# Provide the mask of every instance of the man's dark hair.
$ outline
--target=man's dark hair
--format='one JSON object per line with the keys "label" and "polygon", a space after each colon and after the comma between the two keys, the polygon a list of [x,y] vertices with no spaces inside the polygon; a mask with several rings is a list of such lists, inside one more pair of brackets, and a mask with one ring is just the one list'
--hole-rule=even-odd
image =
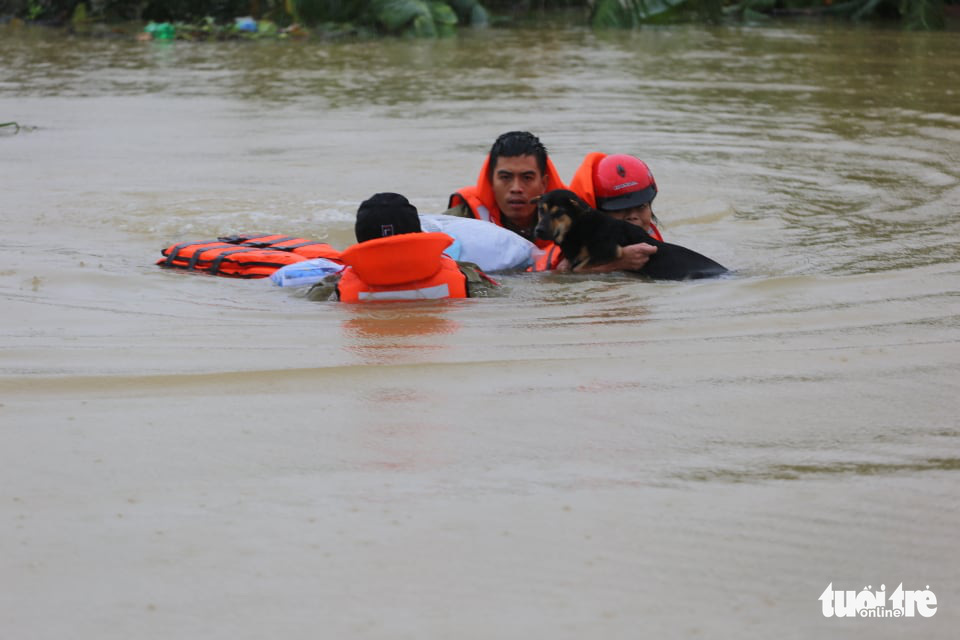
{"label": "man's dark hair", "polygon": [[355,225],[355,234],[358,242],[364,242],[372,239],[409,233],[416,233],[422,231],[417,209],[403,195],[386,192],[377,194],[361,203],[358,209]]}
{"label": "man's dark hair", "polygon": [[527,131],[513,131],[502,134],[498,137],[492,146],[489,155],[489,173],[488,178],[493,181],[493,172],[499,157],[514,157],[530,155],[535,157],[541,174],[546,174],[547,168],[547,150],[537,137]]}

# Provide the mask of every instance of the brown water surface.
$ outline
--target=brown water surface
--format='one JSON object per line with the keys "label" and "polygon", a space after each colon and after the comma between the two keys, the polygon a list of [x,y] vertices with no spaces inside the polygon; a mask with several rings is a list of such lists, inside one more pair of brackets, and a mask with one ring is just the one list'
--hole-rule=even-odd
{"label": "brown water surface", "polygon": [[[960,43],[956,35],[814,25],[731,29],[677,27],[606,33],[575,29],[478,31],[441,41],[195,43],[76,39],[39,31],[0,28],[0,122],[17,120],[21,133],[0,128],[0,298],[0,586],[0,636],[21,638],[774,638],[953,638],[960,619],[959,381],[960,375]],[[503,275],[506,297],[443,303],[358,307],[312,302],[294,288],[163,271],[152,264],[164,245],[243,231],[296,233],[347,246],[357,203],[377,191],[402,191],[424,212],[441,212],[451,191],[473,181],[494,136],[515,128],[539,133],[566,179],[589,150],[632,153],[649,161],[660,187],[655,208],[667,239],[698,249],[736,270],[729,279],[657,284],[623,276]],[[828,584],[847,591],[902,583],[905,590],[931,588],[941,604],[934,618],[843,620],[823,617],[818,598]]]}

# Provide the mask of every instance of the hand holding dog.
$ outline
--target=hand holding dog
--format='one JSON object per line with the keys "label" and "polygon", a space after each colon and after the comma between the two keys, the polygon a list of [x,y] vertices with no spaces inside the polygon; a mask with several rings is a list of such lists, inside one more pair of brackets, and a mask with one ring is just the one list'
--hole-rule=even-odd
{"label": "hand holding dog", "polygon": [[613,263],[616,270],[624,270],[639,271],[646,265],[651,255],[657,252],[657,247],[646,243],[639,243],[622,247],[622,257]]}
{"label": "hand holding dog", "polygon": [[536,237],[545,240],[552,240],[572,262],[572,271],[585,271],[600,265],[607,267],[603,272],[620,269],[640,273],[655,279],[680,280],[713,277],[729,272],[726,268],[709,258],[684,247],[656,240],[645,230],[624,220],[616,219],[593,208],[581,198],[569,190],[557,189],[535,198],[538,220],[535,230]]}
{"label": "hand holding dog", "polygon": [[[638,243],[622,247],[622,257],[610,263],[586,267],[581,269],[580,273],[605,273],[624,270],[633,271],[639,271],[646,265],[651,255],[657,251],[657,247],[644,243]],[[570,271],[570,263],[565,257],[557,266],[557,271]]]}

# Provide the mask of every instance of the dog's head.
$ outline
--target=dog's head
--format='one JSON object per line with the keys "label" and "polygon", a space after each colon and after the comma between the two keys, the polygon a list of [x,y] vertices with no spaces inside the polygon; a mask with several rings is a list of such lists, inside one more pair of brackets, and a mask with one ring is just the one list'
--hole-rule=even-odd
{"label": "dog's head", "polygon": [[590,209],[588,204],[571,191],[563,189],[558,189],[546,193],[533,199],[531,203],[537,206],[538,222],[535,229],[535,236],[541,239],[550,240],[558,244],[562,243],[569,230],[579,216]]}

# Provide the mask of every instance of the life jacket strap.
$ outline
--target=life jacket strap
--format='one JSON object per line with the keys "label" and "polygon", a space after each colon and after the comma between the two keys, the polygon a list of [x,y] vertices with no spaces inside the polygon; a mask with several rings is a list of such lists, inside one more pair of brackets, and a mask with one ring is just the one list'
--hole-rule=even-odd
{"label": "life jacket strap", "polygon": [[207,247],[199,248],[194,252],[187,265],[187,268],[192,270],[197,268],[196,267],[205,252],[212,250],[218,250],[229,249],[234,245],[215,245]]}
{"label": "life jacket strap", "polygon": [[236,248],[232,250],[222,252],[212,261],[210,267],[206,270],[213,275],[218,275],[219,272],[224,259],[231,255],[241,253],[248,252],[249,248]]}
{"label": "life jacket strap", "polygon": [[289,250],[289,248],[276,246],[285,242],[298,239],[291,236],[282,236],[278,238],[269,236],[266,236],[262,238],[252,238],[240,243],[241,245],[256,248],[273,248],[285,250]]}

